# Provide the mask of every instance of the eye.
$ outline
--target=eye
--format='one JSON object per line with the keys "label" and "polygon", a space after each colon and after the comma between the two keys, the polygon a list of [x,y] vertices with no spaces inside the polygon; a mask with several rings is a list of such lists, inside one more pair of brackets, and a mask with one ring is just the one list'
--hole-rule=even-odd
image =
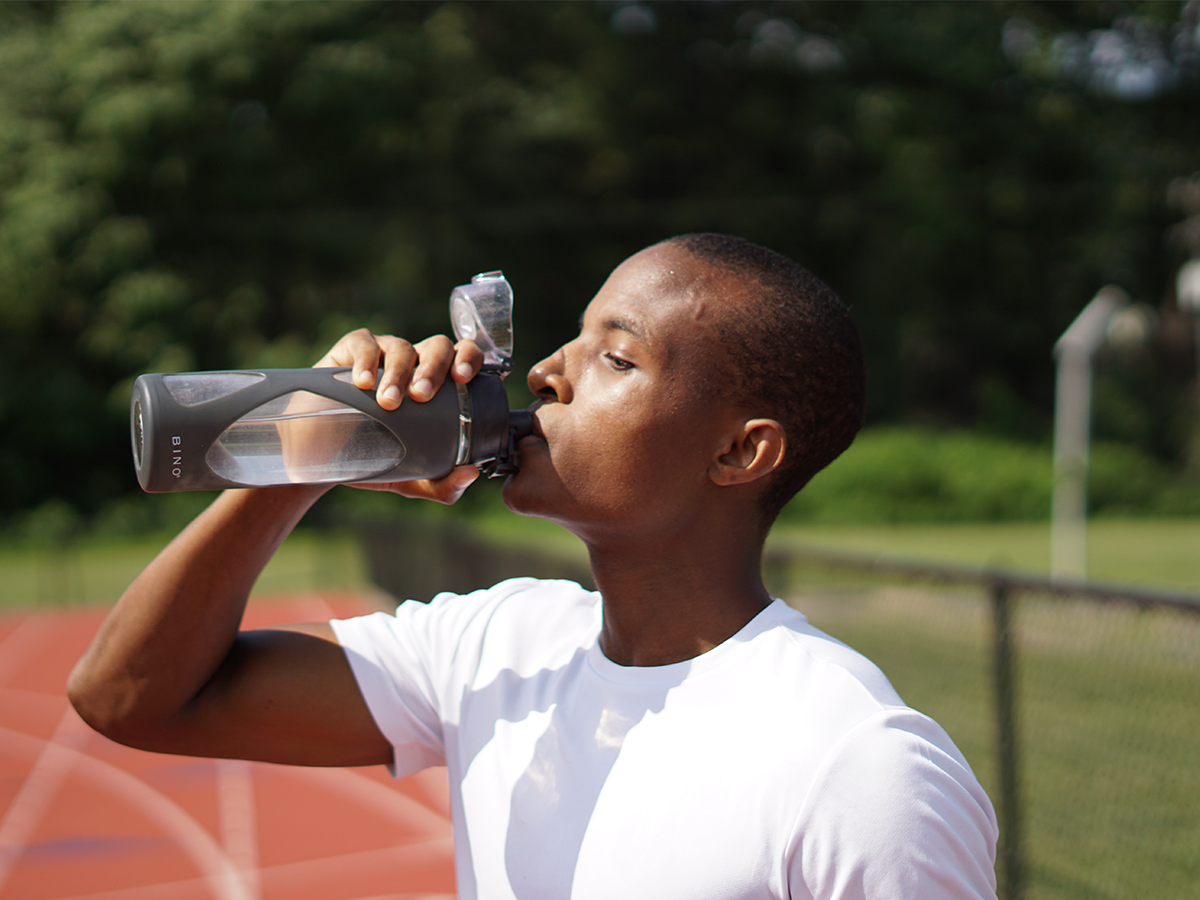
{"label": "eye", "polygon": [[610,364],[615,369],[619,371],[627,371],[635,368],[633,363],[616,355],[610,351],[604,353],[604,358],[608,360]]}

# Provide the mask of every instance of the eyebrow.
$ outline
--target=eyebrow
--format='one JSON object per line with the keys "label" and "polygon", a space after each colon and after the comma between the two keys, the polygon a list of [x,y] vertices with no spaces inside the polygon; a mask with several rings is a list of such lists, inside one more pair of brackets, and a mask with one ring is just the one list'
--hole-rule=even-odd
{"label": "eyebrow", "polygon": [[[613,330],[622,331],[644,342],[648,340],[647,334],[643,327],[633,320],[617,316],[613,316],[605,320],[602,324],[602,328],[607,331]],[[579,325],[581,332],[583,327],[584,315],[580,314]]]}

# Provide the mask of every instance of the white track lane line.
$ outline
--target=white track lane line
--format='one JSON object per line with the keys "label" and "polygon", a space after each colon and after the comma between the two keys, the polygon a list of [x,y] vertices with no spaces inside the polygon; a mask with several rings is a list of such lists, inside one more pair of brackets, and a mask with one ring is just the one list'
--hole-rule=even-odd
{"label": "white track lane line", "polygon": [[0,892],[23,852],[27,843],[57,795],[63,783],[73,767],[77,757],[70,744],[79,737],[70,733],[77,717],[69,706],[62,716],[50,740],[44,742],[31,769],[26,775],[0,823]]}
{"label": "white track lane line", "polygon": [[[274,880],[284,880],[284,887],[290,887],[289,896],[305,896],[303,886],[310,885],[320,878],[336,879],[339,873],[355,872],[360,873],[365,869],[385,868],[396,871],[396,881],[403,880],[405,866],[426,864],[431,854],[442,854],[452,858],[452,840],[438,841],[372,850],[283,864],[264,868],[260,872]],[[184,888],[193,885],[195,881],[183,881],[164,884],[112,890],[57,898],[55,900],[161,900],[171,897],[170,888]],[[399,892],[380,895],[385,898],[403,898],[407,900],[454,900],[455,894]]]}
{"label": "white track lane line", "polygon": [[[385,786],[353,769],[294,767],[278,767],[302,778],[326,782],[361,803],[402,824],[417,828],[432,837],[441,836],[450,825],[450,819],[422,802]],[[296,617],[293,621],[327,621],[336,615],[320,593],[303,594],[286,606]]]}
{"label": "white track lane line", "polygon": [[402,883],[407,867],[427,866],[432,858],[441,857],[453,868],[453,839],[448,837],[425,841],[297,861],[264,867],[260,871],[262,880],[277,891],[286,890],[288,896],[301,896],[305,888],[319,880],[336,879],[345,873],[386,873],[387,877]]}
{"label": "white track lane line", "polygon": [[[136,809],[163,828],[198,870],[215,900],[255,900],[238,868],[208,831],[172,800],[128,772],[66,744],[56,744],[57,750],[78,774]],[[41,754],[51,742],[0,726],[0,748],[5,744],[28,753]],[[77,723],[82,734],[87,734],[86,727],[69,706],[64,718],[73,717],[72,728]]]}
{"label": "white track lane line", "polygon": [[[36,779],[41,786],[22,805],[27,812],[6,829],[9,815],[0,826],[0,887],[18,856],[3,852],[11,845],[6,838],[24,827],[24,839],[31,833],[74,763],[87,760],[82,772],[115,793],[122,794],[112,782],[126,782],[140,798],[135,804],[170,831],[206,877],[219,900],[258,900],[260,894],[257,859],[257,834],[252,781],[253,764],[235,760],[218,760],[217,786],[223,853],[217,848],[201,846],[213,842],[207,831],[170,800],[133,776],[64,744],[57,735],[50,742],[46,742],[35,769],[45,761],[43,777]],[[438,843],[448,840],[449,819],[418,801],[349,769],[286,768],[287,772],[310,781],[323,782],[325,786]],[[20,624],[0,646],[0,683],[12,674],[49,628],[41,617],[31,617]],[[312,594],[293,607],[301,618],[329,619],[334,613],[319,594]],[[419,900],[440,900],[454,895],[398,893],[386,897]],[[58,729],[80,722],[69,707]],[[23,737],[33,741],[40,740],[0,727],[0,737]],[[15,809],[29,785],[28,779],[9,810]],[[227,893],[214,886],[214,881],[234,892]],[[373,853],[391,853],[400,848],[390,848]],[[182,832],[199,831],[184,840]],[[180,815],[192,825],[190,829],[179,820]],[[12,647],[24,652],[5,653]],[[217,866],[202,864],[201,857]],[[98,898],[115,892],[87,896]],[[424,840],[405,847],[424,845]]]}
{"label": "white track lane line", "polygon": [[295,778],[321,784],[335,794],[339,794],[405,827],[416,831],[430,839],[448,838],[452,835],[450,819],[424,805],[408,795],[393,789],[351,769],[296,767],[281,767],[282,773]]}
{"label": "white track lane line", "polygon": [[256,813],[253,780],[254,765],[248,761],[219,759],[215,761],[220,838],[225,851],[241,873],[251,896],[257,900],[261,895],[258,873],[258,847]]}

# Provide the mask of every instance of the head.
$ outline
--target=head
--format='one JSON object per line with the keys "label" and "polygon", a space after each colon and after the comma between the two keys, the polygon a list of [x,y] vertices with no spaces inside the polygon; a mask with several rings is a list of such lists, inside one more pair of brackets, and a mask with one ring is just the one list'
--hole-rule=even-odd
{"label": "head", "polygon": [[617,267],[585,311],[580,335],[530,370],[529,385],[542,404],[536,413],[542,435],[521,442],[521,472],[506,486],[506,500],[518,511],[555,518],[579,532],[664,534],[710,515],[716,507],[747,510],[763,533],[788,498],[850,443],[862,417],[862,361],[855,329],[843,307],[826,287],[790,260],[737,238],[714,235],[685,235],[645,249]]}
{"label": "head", "polygon": [[723,377],[712,379],[723,399],[743,405],[750,412],[775,419],[781,425],[786,441],[785,457],[767,481],[759,498],[765,525],[769,525],[788,501],[818,472],[835,459],[850,445],[862,425],[865,405],[865,371],[860,337],[848,311],[829,287],[790,258],[740,238],[721,234],[704,233],[678,236],[665,242],[734,277],[746,287],[743,302],[730,304],[720,329],[721,349],[713,358]]}

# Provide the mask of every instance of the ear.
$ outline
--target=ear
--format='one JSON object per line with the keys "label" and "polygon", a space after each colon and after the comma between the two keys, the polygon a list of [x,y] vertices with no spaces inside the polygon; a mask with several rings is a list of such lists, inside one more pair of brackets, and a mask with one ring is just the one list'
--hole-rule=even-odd
{"label": "ear", "polygon": [[728,436],[720,453],[711,460],[708,473],[711,480],[718,486],[730,486],[749,483],[772,473],[782,464],[786,450],[786,442],[781,425],[774,419],[752,419],[744,422]]}

